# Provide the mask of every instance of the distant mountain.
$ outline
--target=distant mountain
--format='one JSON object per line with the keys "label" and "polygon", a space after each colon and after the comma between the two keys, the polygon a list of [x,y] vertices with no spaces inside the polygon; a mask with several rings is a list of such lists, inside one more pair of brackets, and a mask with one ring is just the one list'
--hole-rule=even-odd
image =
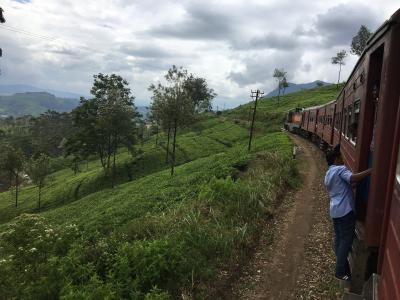
{"label": "distant mountain", "polygon": [[32,115],[36,116],[48,110],[54,110],[60,112],[66,112],[70,111],[74,108],[79,104],[79,99],[71,99],[55,97],[54,95],[46,92],[26,92],[24,93],[18,93],[11,95],[4,96],[0,96],[0,114],[3,115],[13,116]]}
{"label": "distant mountain", "polygon": [[[311,89],[317,87],[319,83],[325,86],[326,85],[330,85],[333,83],[329,83],[317,80],[317,81],[302,84],[288,83],[289,85],[290,86],[285,89],[285,94],[287,94],[303,90]],[[276,89],[270,92],[265,96],[262,98],[266,98],[279,95],[278,94],[278,89]]]}
{"label": "distant mountain", "polygon": [[0,95],[12,95],[17,93],[34,92],[46,92],[52,94],[57,97],[62,98],[78,99],[82,96],[86,96],[74,93],[59,91],[50,89],[34,87],[34,86],[18,84],[14,84],[12,85],[0,85]]}

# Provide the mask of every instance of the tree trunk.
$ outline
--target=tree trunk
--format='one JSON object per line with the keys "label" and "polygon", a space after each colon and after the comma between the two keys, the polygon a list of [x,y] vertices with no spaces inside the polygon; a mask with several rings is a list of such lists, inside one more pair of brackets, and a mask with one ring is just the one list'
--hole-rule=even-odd
{"label": "tree trunk", "polygon": [[111,144],[111,135],[109,135],[108,140],[108,144],[107,159],[107,170],[109,171],[110,167],[111,153],[112,155],[111,150],[112,152],[111,147],[112,147]]}
{"label": "tree trunk", "polygon": [[15,199],[15,207],[17,207],[18,203],[18,193],[19,179],[18,172],[17,172],[15,180],[16,184],[16,188]]}
{"label": "tree trunk", "polygon": [[156,135],[155,145],[157,148],[158,144],[159,132],[159,128],[157,124]]}
{"label": "tree trunk", "polygon": [[171,122],[169,122],[168,129],[167,145],[166,152],[166,164],[168,164],[169,158],[169,150],[170,138],[171,126]]}
{"label": "tree trunk", "polygon": [[38,188],[39,188],[38,199],[38,207],[40,211],[41,205],[41,190],[42,188],[41,183]]}
{"label": "tree trunk", "polygon": [[12,172],[9,172],[9,188],[10,190],[12,186],[12,182],[13,176]]}
{"label": "tree trunk", "polygon": [[279,104],[280,98],[280,94],[281,88],[278,88],[278,106]]}
{"label": "tree trunk", "polygon": [[117,149],[114,149],[113,158],[113,164],[112,179],[112,188],[114,188],[115,184],[116,168],[116,153]]}
{"label": "tree trunk", "polygon": [[337,88],[338,88],[340,81],[341,67],[341,63],[339,63],[339,73],[338,77]]}
{"label": "tree trunk", "polygon": [[177,119],[175,119],[174,122],[174,129],[173,146],[172,159],[171,172],[171,176],[175,175],[174,174],[175,160],[176,146],[176,142],[177,126]]}

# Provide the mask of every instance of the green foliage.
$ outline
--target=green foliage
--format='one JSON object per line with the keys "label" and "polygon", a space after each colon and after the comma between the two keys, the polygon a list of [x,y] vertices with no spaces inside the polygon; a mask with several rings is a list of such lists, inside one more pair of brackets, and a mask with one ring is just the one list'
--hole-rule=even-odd
{"label": "green foliage", "polygon": [[114,187],[115,179],[116,155],[119,146],[123,146],[132,151],[136,140],[135,134],[137,114],[134,107],[131,92],[128,86],[128,82],[116,74],[104,75],[100,73],[94,76],[94,82],[91,91],[94,98],[87,100],[82,98],[79,106],[72,111],[75,128],[75,134],[65,143],[66,155],[74,155],[76,160],[82,159],[87,159],[89,155],[94,154],[98,155],[105,173],[109,176]]}
{"label": "green foliage", "polygon": [[2,232],[0,238],[0,264],[2,272],[0,272],[0,294],[5,298],[33,299],[56,298],[62,280],[57,273],[57,258],[66,255],[71,244],[78,236],[78,228],[74,225],[67,225],[61,230],[55,228],[41,216],[24,214],[16,218],[14,222],[8,225],[7,229]]}
{"label": "green foliage", "polygon": [[340,79],[340,77],[342,65],[345,65],[345,61],[344,61],[347,56],[347,52],[344,50],[340,50],[342,51],[338,52],[336,56],[331,58],[331,63],[337,65],[339,65],[339,72],[337,85],[339,85]]}
{"label": "green foliage", "polygon": [[356,36],[353,37],[351,44],[351,48],[350,52],[353,54],[360,56],[364,50],[367,44],[368,39],[371,37],[372,33],[365,25],[361,25],[360,29],[359,30],[356,35]]}
{"label": "green foliage", "polygon": [[40,210],[41,202],[41,191],[43,187],[45,184],[45,180],[48,175],[50,171],[50,161],[48,156],[44,154],[42,154],[35,160],[36,159],[32,159],[29,163],[28,169],[28,173],[33,182],[38,188],[38,206]]}
{"label": "green foliage", "polygon": [[[216,277],[221,267],[236,263],[248,254],[257,236],[260,224],[273,213],[277,202],[289,187],[296,187],[298,183],[298,172],[291,156],[292,144],[287,136],[279,131],[282,117],[289,108],[312,105],[331,100],[337,91],[328,86],[323,88],[283,96],[280,107],[275,106],[276,98],[260,101],[260,116],[256,124],[257,130],[252,153],[245,151],[248,134],[245,116],[246,106],[224,113],[219,117],[205,116],[190,128],[183,128],[178,137],[176,176],[171,177],[162,160],[167,137],[161,133],[158,147],[153,146],[155,137],[151,137],[133,157],[127,149],[118,149],[116,188],[111,190],[98,161],[89,161],[88,166],[75,175],[68,167],[51,174],[43,191],[43,206],[40,216],[23,214],[10,222],[11,217],[35,210],[35,187],[25,186],[21,194],[21,204],[18,209],[12,208],[5,193],[0,194],[0,295],[10,298],[32,299],[175,299],[182,296],[202,298],[208,294],[207,287]],[[126,172],[127,165],[131,173]]]}

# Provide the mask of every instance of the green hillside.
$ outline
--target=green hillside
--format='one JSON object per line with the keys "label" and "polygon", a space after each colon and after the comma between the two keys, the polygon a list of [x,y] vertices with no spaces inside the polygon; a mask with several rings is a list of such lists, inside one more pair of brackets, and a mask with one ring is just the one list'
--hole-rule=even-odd
{"label": "green hillside", "polygon": [[165,162],[165,136],[161,136],[156,147],[155,135],[144,143],[133,157],[122,148],[117,158],[118,185],[112,190],[97,160],[80,167],[82,171],[75,175],[72,170],[66,169],[53,173],[43,192],[42,209],[37,211],[37,189],[32,186],[23,186],[18,208],[14,207],[10,192],[0,193],[0,294],[5,298],[34,299],[174,299],[180,296],[202,298],[209,296],[209,288],[221,268],[240,262],[257,239],[257,233],[265,220],[273,214],[279,198],[289,188],[294,188],[298,182],[296,164],[291,158],[292,143],[286,134],[280,131],[285,112],[295,106],[306,106],[329,102],[338,92],[337,88],[329,86],[283,96],[278,106],[276,98],[261,101],[258,109],[256,134],[251,153],[247,153],[249,104],[226,112],[219,116],[205,114],[200,121],[178,135],[176,174],[172,178]]}
{"label": "green hillside", "polygon": [[[285,118],[286,113],[291,109],[297,107],[301,107],[303,108],[323,104],[335,100],[342,86],[336,87],[336,85],[329,85],[327,86],[321,87],[289,94],[280,97],[279,102],[278,101],[278,97],[264,98],[258,102],[256,118],[256,127],[270,132],[278,131],[281,128]],[[248,123],[250,115],[250,110],[254,105],[253,103],[249,103],[229,111],[228,110],[227,115],[229,118],[241,123]]]}

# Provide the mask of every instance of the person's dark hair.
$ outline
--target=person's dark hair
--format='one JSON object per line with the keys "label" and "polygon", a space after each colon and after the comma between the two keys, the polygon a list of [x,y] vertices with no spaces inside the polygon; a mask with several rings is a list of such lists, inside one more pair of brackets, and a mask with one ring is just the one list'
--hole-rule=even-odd
{"label": "person's dark hair", "polygon": [[341,155],[340,150],[340,146],[338,143],[333,149],[328,151],[326,155],[326,159],[329,167],[330,166],[333,165],[337,157],[339,157]]}

